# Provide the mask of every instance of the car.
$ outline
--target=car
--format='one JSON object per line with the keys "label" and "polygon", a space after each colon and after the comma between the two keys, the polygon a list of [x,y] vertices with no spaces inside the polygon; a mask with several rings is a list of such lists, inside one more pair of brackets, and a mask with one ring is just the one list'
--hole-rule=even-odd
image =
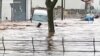
{"label": "car", "polygon": [[47,22],[48,21],[47,10],[39,9],[35,9],[32,17],[32,21],[36,21],[43,22]]}

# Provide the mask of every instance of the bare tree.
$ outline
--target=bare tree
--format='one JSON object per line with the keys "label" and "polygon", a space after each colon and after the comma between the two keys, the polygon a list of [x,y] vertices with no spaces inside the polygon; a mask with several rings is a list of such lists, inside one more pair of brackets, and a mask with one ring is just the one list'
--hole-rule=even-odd
{"label": "bare tree", "polygon": [[46,4],[48,16],[48,29],[49,33],[54,33],[55,31],[54,27],[54,23],[53,19],[54,21],[53,16],[53,10],[58,0],[46,0],[45,4]]}

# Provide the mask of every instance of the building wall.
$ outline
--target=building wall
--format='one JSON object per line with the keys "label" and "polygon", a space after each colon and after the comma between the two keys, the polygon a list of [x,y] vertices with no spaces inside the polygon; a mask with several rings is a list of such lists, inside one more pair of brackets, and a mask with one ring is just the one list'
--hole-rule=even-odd
{"label": "building wall", "polygon": [[[2,10],[1,15],[2,13],[2,20],[6,20],[6,16],[8,19],[9,20],[11,20],[12,15],[12,11],[11,4],[13,4],[13,0],[2,0]],[[26,0],[26,19],[30,19],[31,11],[31,0]]]}
{"label": "building wall", "polygon": [[66,1],[65,6],[66,9],[84,9],[85,7],[85,3],[80,0],[64,0]]}
{"label": "building wall", "polygon": [[94,0],[92,5],[93,5],[95,9],[100,10],[100,0]]}
{"label": "building wall", "polygon": [[2,20],[6,20],[6,16],[8,19],[9,20],[11,20],[11,5],[9,4],[13,3],[13,0],[9,0],[9,1],[6,0],[2,0]]}
{"label": "building wall", "polygon": [[[34,8],[38,7],[42,7],[46,8],[45,1],[47,0],[32,0],[32,7]],[[56,7],[59,6],[61,6],[61,0],[58,0]]]}
{"label": "building wall", "polygon": [[[85,3],[80,0],[65,0],[65,8],[68,9],[84,9]],[[45,3],[46,0],[32,0],[32,7],[34,8],[38,7],[42,7],[46,8]],[[61,6],[61,1],[63,0],[58,0],[57,5],[56,3],[56,7],[59,6]]]}
{"label": "building wall", "polygon": [[26,19],[28,19],[29,20],[31,16],[31,0],[26,0]]}
{"label": "building wall", "polygon": [[32,6],[33,8],[38,7],[46,7],[45,4],[45,0],[32,0]]}

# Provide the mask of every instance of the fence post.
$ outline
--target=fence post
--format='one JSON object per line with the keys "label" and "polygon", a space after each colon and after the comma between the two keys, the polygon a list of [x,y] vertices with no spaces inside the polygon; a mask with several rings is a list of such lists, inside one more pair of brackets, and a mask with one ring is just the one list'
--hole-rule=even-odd
{"label": "fence post", "polygon": [[34,42],[33,38],[32,36],[32,41],[33,53],[35,51]]}
{"label": "fence post", "polygon": [[5,52],[6,48],[5,50],[4,38],[3,36],[2,38],[2,42],[4,51]]}
{"label": "fence post", "polygon": [[95,56],[95,51],[96,53],[95,46],[95,38],[93,38],[93,44],[94,52],[94,56]]}
{"label": "fence post", "polygon": [[62,36],[62,40],[63,52],[63,56],[64,56],[65,49],[64,44],[64,38]]}

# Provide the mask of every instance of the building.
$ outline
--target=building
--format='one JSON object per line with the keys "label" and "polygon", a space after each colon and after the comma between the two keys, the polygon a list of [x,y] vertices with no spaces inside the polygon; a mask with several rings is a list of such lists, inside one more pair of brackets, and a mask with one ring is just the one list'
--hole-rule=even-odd
{"label": "building", "polygon": [[31,13],[31,0],[0,0],[0,20],[3,20],[1,21],[6,20],[19,21],[30,19]]}
{"label": "building", "polygon": [[[64,3],[65,7],[65,9],[84,9],[85,5],[85,3],[80,0],[64,0],[65,5]],[[45,1],[47,0],[32,0],[32,7],[34,8],[38,7],[42,7],[46,8]],[[61,1],[63,0],[58,0],[57,5],[56,3],[56,7],[59,6],[61,6]]]}
{"label": "building", "polygon": [[100,0],[94,0],[92,5],[93,5],[96,10],[100,10]]}

